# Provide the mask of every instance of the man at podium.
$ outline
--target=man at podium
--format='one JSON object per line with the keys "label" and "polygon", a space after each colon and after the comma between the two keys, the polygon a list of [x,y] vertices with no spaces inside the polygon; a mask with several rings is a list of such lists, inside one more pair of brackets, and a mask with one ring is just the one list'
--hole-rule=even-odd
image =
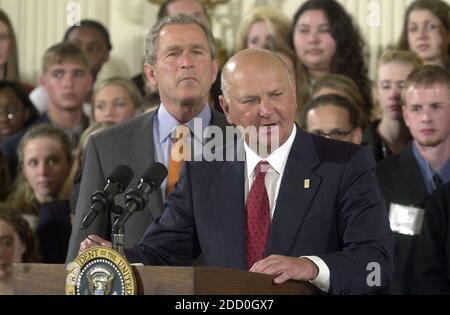
{"label": "man at podium", "polygon": [[[311,135],[303,131],[294,121],[296,109],[295,85],[284,62],[274,54],[263,50],[247,49],[236,54],[226,63],[222,76],[222,88],[221,105],[230,124],[237,126],[242,136],[220,152],[225,160],[185,162],[181,172],[180,179],[173,192],[167,198],[163,215],[150,225],[138,246],[124,251],[130,262],[142,262],[149,265],[189,265],[201,252],[207,265],[233,268],[274,275],[274,283],[282,283],[290,279],[309,281],[323,291],[332,294],[362,294],[378,292],[388,285],[392,275],[393,239],[383,201],[378,189],[374,172],[375,162],[369,150],[365,147]],[[80,247],[81,251],[95,245],[111,246],[112,244],[92,234]]]}

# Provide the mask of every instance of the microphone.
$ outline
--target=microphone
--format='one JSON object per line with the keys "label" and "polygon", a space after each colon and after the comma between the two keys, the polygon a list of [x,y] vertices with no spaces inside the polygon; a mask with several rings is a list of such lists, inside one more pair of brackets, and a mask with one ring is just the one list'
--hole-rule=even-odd
{"label": "microphone", "polygon": [[112,233],[117,233],[119,230],[132,215],[136,212],[143,210],[146,205],[148,201],[148,196],[152,193],[159,187],[166,177],[168,173],[167,168],[162,164],[158,162],[155,162],[145,171],[143,175],[137,188],[131,190],[127,193],[125,198],[126,204],[121,216],[117,219],[112,229]]}
{"label": "microphone", "polygon": [[84,218],[81,226],[81,230],[84,230],[93,222],[97,215],[109,209],[113,203],[114,196],[118,194],[123,192],[129,184],[134,175],[134,174],[131,168],[125,165],[118,165],[107,178],[107,183],[103,190],[99,190],[95,191],[91,198],[91,209],[89,213]]}

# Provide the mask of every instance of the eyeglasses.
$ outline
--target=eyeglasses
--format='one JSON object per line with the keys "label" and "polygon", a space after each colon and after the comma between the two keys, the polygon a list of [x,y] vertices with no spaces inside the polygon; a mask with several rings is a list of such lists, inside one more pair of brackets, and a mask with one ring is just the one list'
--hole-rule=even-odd
{"label": "eyeglasses", "polygon": [[328,138],[337,140],[341,140],[343,139],[351,133],[353,132],[353,129],[352,129],[348,131],[338,130],[332,130],[332,131],[327,133],[320,131],[313,131],[312,133],[316,135]]}
{"label": "eyeglasses", "polygon": [[12,120],[21,110],[22,109],[18,109],[16,106],[12,105],[8,105],[0,107],[0,116],[5,116],[8,120]]}

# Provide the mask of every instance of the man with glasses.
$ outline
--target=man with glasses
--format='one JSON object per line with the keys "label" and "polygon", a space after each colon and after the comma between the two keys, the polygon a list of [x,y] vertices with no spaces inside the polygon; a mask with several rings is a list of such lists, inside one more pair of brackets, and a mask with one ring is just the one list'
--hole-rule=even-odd
{"label": "man with glasses", "polygon": [[301,117],[301,124],[304,129],[310,133],[336,140],[345,141],[357,144],[361,144],[362,140],[361,115],[360,111],[357,106],[348,99],[342,96],[335,94],[326,94],[318,97],[310,101],[304,108]]}

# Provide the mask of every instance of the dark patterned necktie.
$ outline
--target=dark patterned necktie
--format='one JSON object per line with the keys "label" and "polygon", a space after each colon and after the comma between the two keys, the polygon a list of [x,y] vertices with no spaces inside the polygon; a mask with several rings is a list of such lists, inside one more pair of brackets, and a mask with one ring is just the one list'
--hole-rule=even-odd
{"label": "dark patterned necktie", "polygon": [[260,161],[256,167],[256,176],[249,193],[247,199],[246,209],[247,221],[247,266],[249,270],[252,267],[254,263],[262,259],[268,236],[270,227],[270,214],[269,201],[265,183],[265,177],[269,164],[265,161]]}
{"label": "dark patterned necktie", "polygon": [[436,189],[440,187],[443,183],[442,179],[440,178],[439,174],[435,173],[432,178],[433,183],[434,185],[433,189]]}

